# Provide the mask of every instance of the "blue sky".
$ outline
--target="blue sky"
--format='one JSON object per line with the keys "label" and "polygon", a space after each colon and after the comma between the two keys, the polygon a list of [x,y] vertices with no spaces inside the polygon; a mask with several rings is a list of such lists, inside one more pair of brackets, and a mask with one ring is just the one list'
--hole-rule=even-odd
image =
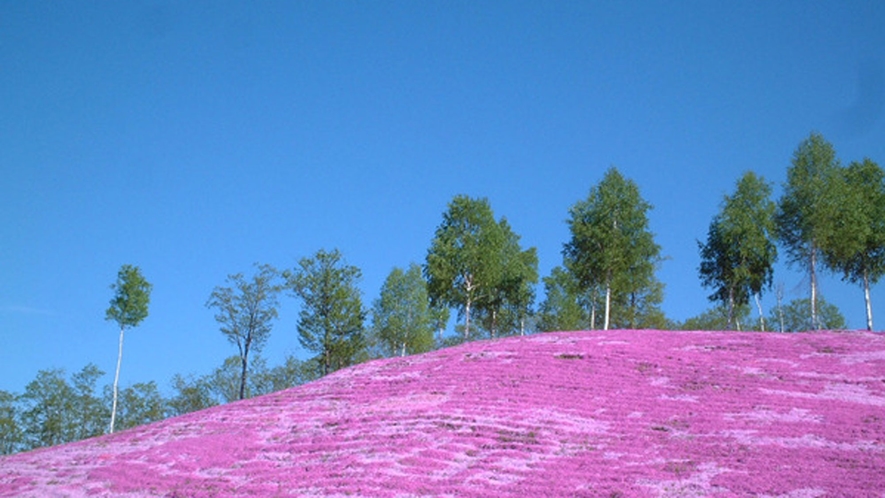
{"label": "blue sky", "polygon": [[[173,374],[205,374],[233,353],[204,302],[230,273],[249,272],[256,261],[287,269],[321,248],[340,248],[348,262],[363,270],[362,291],[369,306],[391,268],[422,261],[447,203],[455,194],[488,197],[497,216],[506,216],[526,247],[538,247],[541,275],[560,263],[568,211],[613,165],[635,181],[654,208],[649,219],[666,259],[657,275],[666,284],[664,311],[680,321],[709,307],[697,275],[699,239],[742,173],[750,168],[773,183],[778,196],[795,147],[815,129],[833,143],[843,163],[867,157],[885,164],[885,4],[878,2],[483,2],[479,1],[375,2],[4,2],[0,3],[0,228],[0,389],[21,392],[40,369],[59,367],[73,373],[90,362],[113,374],[118,329],[104,318],[117,270],[125,263],[139,265],[154,287],[149,318],[126,336],[121,383],[155,380],[165,391]],[[303,357],[295,330],[300,303],[287,295],[264,355],[272,365],[291,352]],[[821,284],[824,297],[840,306],[851,327],[863,327],[862,291],[828,276]],[[791,299],[806,296],[804,274],[779,264],[775,276]],[[885,324],[885,297],[873,287],[874,317]]]}

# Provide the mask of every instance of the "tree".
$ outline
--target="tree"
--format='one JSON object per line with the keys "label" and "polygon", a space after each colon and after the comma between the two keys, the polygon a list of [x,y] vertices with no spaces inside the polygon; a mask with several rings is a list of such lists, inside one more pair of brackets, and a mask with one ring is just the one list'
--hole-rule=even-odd
{"label": "tree", "polygon": [[459,194],[450,202],[428,251],[424,272],[432,305],[457,308],[464,319],[464,341],[469,340],[472,307],[488,288],[493,287],[495,250],[500,232],[487,199],[473,199]]}
{"label": "tree", "polygon": [[21,396],[21,430],[23,434],[23,447],[27,449],[60,444],[100,435],[103,431],[107,413],[105,406],[95,394],[96,380],[105,373],[90,363],[72,378],[73,385],[66,380],[64,371],[60,369],[44,370],[39,371],[36,378],[26,386],[25,391]]}
{"label": "tree", "polygon": [[678,328],[682,330],[704,331],[719,330],[733,330],[736,322],[737,328],[741,328],[740,323],[745,322],[749,319],[750,313],[750,308],[746,304],[737,306],[731,309],[725,304],[721,304],[705,311],[700,315],[686,319]]}
{"label": "tree", "polygon": [[16,405],[16,396],[6,391],[0,390],[0,455],[5,455],[15,453],[21,449],[24,439],[24,435],[18,421],[19,417],[19,411]]}
{"label": "tree", "polygon": [[420,266],[412,263],[406,271],[395,267],[389,274],[382,287],[379,298],[375,301],[372,314],[373,320],[373,333],[380,340],[386,356],[413,354],[429,351],[434,347],[434,321],[431,312],[426,283],[423,278]]}
{"label": "tree", "polygon": [[801,143],[795,152],[788,172],[783,194],[779,201],[776,217],[777,235],[787,250],[789,264],[799,264],[807,271],[810,279],[810,308],[811,328],[818,329],[821,325],[817,318],[818,284],[818,269],[821,244],[834,236],[835,224],[842,201],[839,197],[839,188],[835,188],[840,179],[840,166],[832,145],[818,133],[813,133]]}
{"label": "tree", "polygon": [[301,385],[314,380],[317,378],[317,366],[315,360],[309,360],[303,361],[298,359],[291,355],[288,355],[282,364],[269,369],[263,370],[260,374],[255,376],[254,381],[256,394],[265,394],[282,390]]}
{"label": "tree", "polygon": [[822,242],[822,251],[828,267],[843,274],[843,279],[863,286],[867,329],[873,331],[872,309],[870,295],[870,286],[879,280],[885,272],[885,171],[870,159],[865,159],[861,162],[853,162],[846,168],[842,170],[842,178],[838,185],[841,209],[835,211],[834,229],[830,237]]}
{"label": "tree", "polygon": [[654,236],[648,229],[647,211],[653,207],[641,198],[638,188],[634,182],[624,178],[616,168],[611,168],[606,173],[602,181],[590,191],[588,198],[575,204],[570,210],[569,226],[572,236],[571,240],[564,245],[563,255],[566,269],[574,274],[579,294],[592,295],[600,288],[605,295],[604,329],[609,329],[612,319],[613,294],[619,294],[618,305],[633,308],[627,311],[626,322],[637,323],[636,306],[643,302],[650,305],[648,314],[654,314],[654,302],[658,296],[655,286],[660,284],[654,278],[655,269],[660,260],[660,248],[654,241]]}
{"label": "tree", "polygon": [[245,399],[248,370],[249,355],[252,351],[259,353],[265,344],[272,330],[272,322],[277,318],[278,296],[281,287],[277,284],[278,273],[271,265],[256,265],[257,272],[248,280],[240,273],[228,276],[226,282],[234,287],[216,287],[211,294],[205,306],[218,309],[215,318],[221,326],[221,331],[230,342],[237,346],[240,366],[239,399]]}
{"label": "tree", "polygon": [[146,424],[164,419],[167,415],[168,402],[161,395],[155,382],[151,381],[146,383],[137,383],[121,390],[120,395],[120,411],[117,426],[122,429],[126,429]]}
{"label": "tree", "polygon": [[212,395],[211,388],[208,378],[204,377],[196,377],[190,376],[186,378],[176,373],[172,380],[172,386],[176,393],[167,403],[169,413],[173,416],[181,415],[211,407],[220,404]]}
{"label": "tree", "polygon": [[355,364],[365,347],[364,322],[367,312],[363,307],[361,293],[357,287],[362,274],[358,267],[346,265],[340,252],[336,249],[331,251],[320,250],[313,257],[300,259],[299,266],[287,275],[288,286],[293,290],[294,295],[302,300],[303,305],[299,315],[298,329],[300,342],[303,347],[317,354],[321,374],[325,375],[341,368]]}
{"label": "tree", "polygon": [[147,317],[152,285],[145,280],[137,266],[123,265],[119,271],[116,283],[110,287],[115,293],[106,312],[106,320],[114,320],[120,328],[118,356],[113,387],[113,397],[109,432],[113,434],[115,422],[117,403],[119,378],[123,347],[124,332],[127,327],[135,327]]}
{"label": "tree", "polygon": [[561,331],[580,330],[587,327],[594,328],[591,315],[586,308],[591,308],[586,301],[581,299],[577,291],[577,283],[574,279],[572,273],[567,271],[562,266],[557,266],[552,270],[550,275],[543,278],[546,299],[539,304],[539,315],[538,328],[542,331]]}
{"label": "tree", "polygon": [[506,219],[502,218],[491,230],[489,252],[490,257],[487,261],[485,270],[489,283],[479,291],[476,308],[479,319],[492,338],[497,337],[503,327],[505,335],[518,328],[524,335],[524,325],[534,299],[534,285],[538,280],[538,261],[536,249],[532,248],[523,251],[519,244],[520,237],[511,228]]}
{"label": "tree", "polygon": [[816,326],[812,320],[810,312],[811,308],[811,303],[809,298],[793,300],[780,311],[783,313],[784,325],[784,332],[796,332],[821,329],[830,330],[836,330],[845,329],[846,325],[845,318],[837,307],[827,302],[822,296],[818,295]]}
{"label": "tree", "polygon": [[734,329],[736,308],[748,304],[750,295],[754,295],[759,312],[761,329],[765,329],[764,314],[761,308],[761,294],[764,289],[770,288],[777,254],[774,238],[775,228],[774,217],[776,206],[770,199],[771,191],[770,185],[752,172],[746,172],[739,181],[734,196],[725,196],[721,212],[711,221],[706,244],[698,243],[702,259],[699,269],[703,287],[713,287],[714,293],[709,296],[710,301],[721,301],[727,312],[727,329]]}

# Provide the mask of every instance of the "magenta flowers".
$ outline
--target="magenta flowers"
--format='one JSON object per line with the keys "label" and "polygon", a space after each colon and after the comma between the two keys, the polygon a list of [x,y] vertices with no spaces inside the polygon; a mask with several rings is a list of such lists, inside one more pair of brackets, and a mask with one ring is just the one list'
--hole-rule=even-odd
{"label": "magenta flowers", "polygon": [[649,331],[597,331],[549,334],[474,343],[417,356],[376,361],[342,371],[305,386],[199,412],[91,440],[0,458],[0,496],[417,496],[421,495],[486,496],[885,496],[885,336],[864,332],[799,334]]}

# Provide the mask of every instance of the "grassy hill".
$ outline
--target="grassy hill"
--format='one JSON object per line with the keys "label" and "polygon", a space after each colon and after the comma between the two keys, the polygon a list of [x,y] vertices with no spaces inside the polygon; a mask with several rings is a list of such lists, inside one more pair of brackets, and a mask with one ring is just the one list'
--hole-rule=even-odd
{"label": "grassy hill", "polygon": [[417,356],[376,361],[345,370],[304,386],[175,418],[116,434],[0,459],[0,496],[384,496],[757,496],[806,497],[829,496],[885,496],[885,336],[862,332],[793,334],[647,331],[610,331],[545,334],[468,344]]}

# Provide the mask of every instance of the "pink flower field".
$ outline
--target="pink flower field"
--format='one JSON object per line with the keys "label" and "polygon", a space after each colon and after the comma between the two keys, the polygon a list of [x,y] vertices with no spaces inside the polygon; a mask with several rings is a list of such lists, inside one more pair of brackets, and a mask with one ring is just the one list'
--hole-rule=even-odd
{"label": "pink flower field", "polygon": [[417,356],[373,361],[332,375],[308,385],[81,442],[0,458],[0,496],[124,496],[208,497],[217,496],[650,496],[885,497],[885,335],[862,332],[793,334],[648,331],[551,333],[474,343]]}

